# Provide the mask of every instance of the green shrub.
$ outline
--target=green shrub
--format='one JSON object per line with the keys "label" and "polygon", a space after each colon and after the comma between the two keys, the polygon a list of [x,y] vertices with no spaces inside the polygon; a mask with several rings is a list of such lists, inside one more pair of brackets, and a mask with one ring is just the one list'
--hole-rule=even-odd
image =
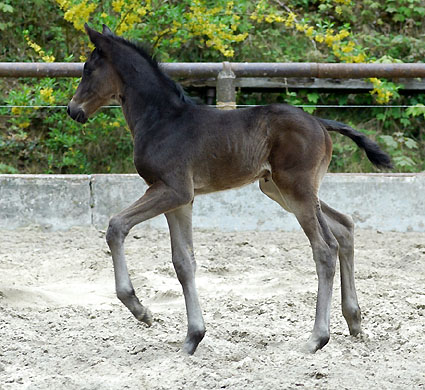
{"label": "green shrub", "polygon": [[[286,1],[206,0],[184,1],[96,0],[33,0],[30,7],[25,0],[0,0],[0,33],[5,44],[0,46],[1,61],[82,61],[91,49],[82,25],[87,21],[98,30],[104,22],[124,37],[147,43],[161,60],[187,62],[218,61],[226,60],[256,62],[290,61],[295,62],[315,61],[322,62],[420,62],[425,58],[424,22],[425,8],[420,0],[357,1],[343,0]],[[77,173],[110,172],[133,172],[131,137],[120,110],[116,108],[104,108],[83,126],[69,119],[64,108],[73,94],[79,80],[43,78],[39,79],[0,80],[0,105],[10,106],[0,109],[0,172]],[[396,171],[420,171],[425,169],[424,94],[403,95],[400,85],[390,80],[371,79],[372,93],[353,94],[319,93],[310,91],[262,94],[238,93],[238,104],[263,104],[277,102],[311,106],[303,108],[311,113],[349,123],[380,143],[393,157]],[[372,171],[372,167],[352,142],[340,136],[334,136],[334,158],[330,166],[332,171]],[[410,108],[380,107],[365,109],[315,109],[313,105],[368,105],[415,106]]]}

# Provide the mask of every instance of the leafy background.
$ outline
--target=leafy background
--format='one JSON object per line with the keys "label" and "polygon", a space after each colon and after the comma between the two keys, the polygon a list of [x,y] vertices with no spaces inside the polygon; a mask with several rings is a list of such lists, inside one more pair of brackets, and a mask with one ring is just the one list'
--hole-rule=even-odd
{"label": "leafy background", "polygon": [[[425,7],[422,0],[355,1],[347,0],[204,1],[70,0],[0,0],[0,61],[83,61],[91,49],[83,28],[86,21],[99,30],[103,22],[119,34],[134,41],[147,43],[159,60],[172,62],[233,61],[264,62],[422,62],[425,57]],[[66,173],[133,172],[131,137],[120,110],[115,108],[103,108],[83,126],[68,119],[62,105],[66,105],[78,84],[78,79],[28,78],[12,79],[0,78],[0,173]],[[365,93],[320,93],[304,90],[296,92],[254,93],[238,92],[238,104],[265,104],[275,102],[286,102],[291,104],[372,105],[376,107],[355,109],[333,108],[307,109],[315,114],[348,123],[379,142],[393,157],[396,172],[413,172],[425,170],[425,93],[405,93],[396,81],[371,78],[372,91]],[[374,169],[352,142],[337,135],[334,139],[334,156],[330,169],[335,172],[353,171],[368,172]],[[390,106],[412,106],[406,108]]]}

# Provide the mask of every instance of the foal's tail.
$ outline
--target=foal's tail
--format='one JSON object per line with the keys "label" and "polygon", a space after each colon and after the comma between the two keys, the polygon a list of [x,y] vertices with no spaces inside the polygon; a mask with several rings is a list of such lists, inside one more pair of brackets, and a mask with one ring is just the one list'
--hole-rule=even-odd
{"label": "foal's tail", "polygon": [[343,123],[332,120],[329,120],[316,117],[322,125],[323,124],[328,131],[335,131],[352,139],[360,148],[364,149],[369,160],[376,166],[381,168],[385,168],[392,169],[393,167],[391,160],[388,154],[381,150],[378,144],[368,138],[363,134],[355,130],[349,126]]}

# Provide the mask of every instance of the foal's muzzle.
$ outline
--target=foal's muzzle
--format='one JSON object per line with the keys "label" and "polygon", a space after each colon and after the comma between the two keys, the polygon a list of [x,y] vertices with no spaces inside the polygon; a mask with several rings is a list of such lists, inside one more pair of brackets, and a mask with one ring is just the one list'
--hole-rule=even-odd
{"label": "foal's muzzle", "polygon": [[84,111],[77,105],[71,101],[68,105],[67,110],[68,115],[74,120],[81,123],[85,123],[88,119]]}

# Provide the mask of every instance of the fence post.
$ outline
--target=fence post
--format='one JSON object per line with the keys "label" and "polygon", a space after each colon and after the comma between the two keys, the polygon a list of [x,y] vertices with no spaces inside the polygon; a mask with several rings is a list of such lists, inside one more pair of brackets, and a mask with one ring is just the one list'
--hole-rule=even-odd
{"label": "fence post", "polygon": [[236,77],[232,70],[229,62],[223,62],[223,69],[219,73],[217,77],[216,90],[216,100],[217,108],[228,110],[236,108],[236,102],[235,81]]}

